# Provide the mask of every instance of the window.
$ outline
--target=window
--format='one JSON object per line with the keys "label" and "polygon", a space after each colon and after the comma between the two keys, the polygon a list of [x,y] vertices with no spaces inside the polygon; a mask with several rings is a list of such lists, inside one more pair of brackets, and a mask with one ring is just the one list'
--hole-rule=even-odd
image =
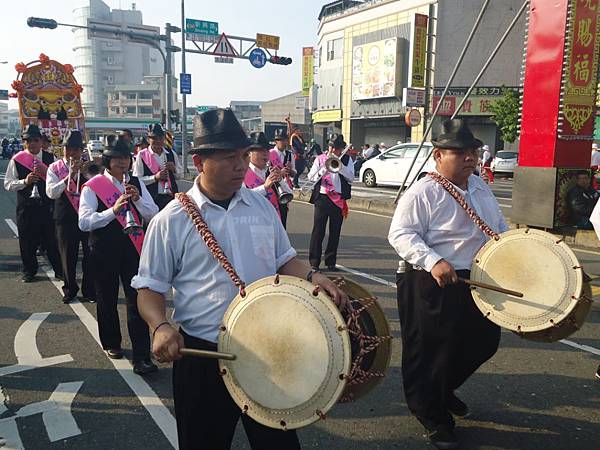
{"label": "window", "polygon": [[343,38],[335,39],[327,42],[327,60],[329,61],[342,58],[343,46]]}
{"label": "window", "polygon": [[138,108],[138,112],[141,114],[152,114],[153,112],[152,107],[148,107],[144,106],[145,107],[140,107]]}
{"label": "window", "polygon": [[405,148],[397,148],[388,151],[384,153],[386,159],[387,158],[399,158],[404,156]]}
{"label": "window", "polygon": [[136,93],[128,93],[126,98],[129,100],[136,100],[137,96],[136,97]]}
{"label": "window", "polygon": [[414,146],[408,146],[410,147],[405,147],[405,151],[406,150],[403,157],[406,158],[414,158],[417,153],[417,151],[418,147]]}
{"label": "window", "polygon": [[107,59],[107,63],[108,65],[112,65],[114,61],[112,56],[108,56]]}

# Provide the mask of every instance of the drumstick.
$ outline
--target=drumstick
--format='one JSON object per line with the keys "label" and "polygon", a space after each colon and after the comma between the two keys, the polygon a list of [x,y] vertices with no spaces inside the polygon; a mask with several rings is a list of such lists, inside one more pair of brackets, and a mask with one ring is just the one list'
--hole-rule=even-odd
{"label": "drumstick", "polygon": [[511,290],[506,289],[488,284],[466,279],[459,277],[459,281],[463,282],[469,285],[502,293],[514,296],[521,298],[523,297],[523,293]]}
{"label": "drumstick", "polygon": [[181,348],[179,351],[181,355],[213,359],[236,360],[236,356],[232,354],[213,351],[195,349],[187,348]]}

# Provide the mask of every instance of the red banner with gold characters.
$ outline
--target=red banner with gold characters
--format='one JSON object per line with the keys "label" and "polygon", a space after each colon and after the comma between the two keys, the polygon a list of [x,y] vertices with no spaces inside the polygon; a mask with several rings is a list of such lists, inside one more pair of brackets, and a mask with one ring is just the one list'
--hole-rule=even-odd
{"label": "red banner with gold characters", "polygon": [[600,44],[600,28],[599,24],[600,0],[576,0],[569,3],[570,10],[565,47],[562,94],[563,101],[560,107],[558,125],[560,139],[575,139],[579,137],[591,137],[594,133],[594,118],[598,72],[598,63]]}
{"label": "red banner with gold characters", "polygon": [[26,64],[18,63],[15,67],[18,74],[17,80],[12,83],[12,87],[16,92],[19,104],[20,123],[23,128],[28,124],[37,124],[50,140],[55,153],[59,152],[63,137],[68,130],[77,129],[84,132],[84,115],[81,103],[80,94],[83,88],[77,82],[73,75],[74,69],[70,64],[62,64],[41,53],[38,60]]}

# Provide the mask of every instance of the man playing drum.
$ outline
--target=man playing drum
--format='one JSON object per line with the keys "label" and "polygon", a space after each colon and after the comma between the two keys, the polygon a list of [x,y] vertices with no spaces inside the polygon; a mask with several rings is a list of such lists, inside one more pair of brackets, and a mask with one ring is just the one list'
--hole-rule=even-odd
{"label": "man playing drum", "polygon": [[[401,258],[407,262],[410,270],[398,275],[397,289],[402,341],[402,370],[404,389],[408,407],[428,431],[431,442],[439,449],[458,449],[458,441],[455,435],[453,416],[464,417],[469,413],[468,407],[454,393],[478,367],[494,355],[500,341],[500,328],[485,318],[477,308],[466,284],[457,282],[459,277],[468,278],[474,256],[489,239],[443,186],[431,176],[425,176],[404,194],[399,202],[390,227],[388,239]],[[496,232],[505,232],[507,227],[495,197],[486,184],[474,174],[478,158],[477,149],[482,145],[461,119],[444,122],[443,132],[436,141],[432,139],[437,173],[443,177],[440,181],[449,182],[486,223]]]}
{"label": "man playing drum", "polygon": [[[244,415],[229,394],[221,377],[216,359],[181,358],[179,349],[183,347],[215,351],[220,326],[227,307],[239,292],[229,276],[202,240],[181,202],[181,197],[166,206],[151,222],[144,243],[139,271],[131,285],[139,291],[138,303],[140,312],[148,324],[153,336],[153,351],[159,362],[173,362],[173,387],[180,449],[204,448],[214,450],[230,448],[235,428],[240,415],[252,449],[296,449],[300,446],[295,432],[271,429]],[[250,141],[230,109],[216,109],[204,113],[194,120],[194,146],[191,151],[194,165],[201,174],[187,194],[188,200],[195,205],[234,269],[247,284],[276,273],[306,278],[330,294],[334,302],[342,307],[348,302],[347,296],[331,281],[299,261],[274,208],[265,197],[242,186],[249,165]],[[167,323],[165,294],[173,288],[174,320],[179,326],[178,330]]]}

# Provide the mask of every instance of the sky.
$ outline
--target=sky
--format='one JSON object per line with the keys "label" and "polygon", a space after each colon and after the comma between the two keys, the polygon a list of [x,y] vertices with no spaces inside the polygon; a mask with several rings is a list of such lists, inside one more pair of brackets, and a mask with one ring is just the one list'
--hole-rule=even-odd
{"label": "sky", "polygon": [[[291,57],[294,62],[288,66],[268,64],[260,69],[253,68],[249,61],[235,59],[233,64],[217,64],[211,56],[195,54],[186,54],[186,71],[192,74],[192,94],[187,96],[187,106],[202,105],[228,106],[231,100],[268,100],[301,90],[301,54],[303,46],[314,46],[317,39],[318,15],[325,0],[185,0],[186,18],[219,22],[219,32],[233,35],[254,38],[257,32],[280,36],[279,55]],[[52,18],[61,23],[72,23],[72,12],[74,8],[86,4],[85,0],[63,0],[50,2],[46,0],[25,0],[17,6],[10,0],[0,0],[0,7],[2,11],[2,25],[0,29],[0,62],[8,60],[8,64],[0,64],[0,89],[12,90],[10,86],[17,74],[14,68],[16,63],[34,61],[41,52],[62,63],[74,64],[73,36],[70,28],[60,26],[54,30],[30,28],[25,24],[29,16]],[[136,9],[142,11],[144,24],[161,27],[163,33],[165,23],[181,26],[181,0],[136,0]],[[118,0],[103,0],[113,9],[130,9],[132,1]],[[178,75],[181,71],[181,53],[177,53],[174,73]],[[181,47],[181,33],[173,34],[177,46]],[[10,100],[9,108],[17,108],[17,100]],[[188,42],[185,47],[194,45]]]}

